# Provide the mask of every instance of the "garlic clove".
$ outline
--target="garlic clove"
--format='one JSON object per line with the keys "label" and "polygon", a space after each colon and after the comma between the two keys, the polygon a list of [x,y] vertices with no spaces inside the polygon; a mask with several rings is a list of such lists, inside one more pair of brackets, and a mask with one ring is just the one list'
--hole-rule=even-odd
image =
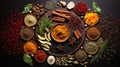
{"label": "garlic clove", "polygon": [[71,1],[71,3],[70,1],[67,5],[67,9],[69,9],[69,10],[74,8],[75,7],[75,3]]}
{"label": "garlic clove", "polygon": [[65,1],[60,1],[60,4],[64,7],[67,5]]}

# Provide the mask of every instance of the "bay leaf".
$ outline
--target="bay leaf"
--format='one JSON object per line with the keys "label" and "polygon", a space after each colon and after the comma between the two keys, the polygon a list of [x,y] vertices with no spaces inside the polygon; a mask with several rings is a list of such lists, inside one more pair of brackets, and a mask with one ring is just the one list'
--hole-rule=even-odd
{"label": "bay leaf", "polygon": [[33,66],[33,62],[31,56],[27,54],[24,54],[23,57],[24,62],[30,65],[31,66]]}

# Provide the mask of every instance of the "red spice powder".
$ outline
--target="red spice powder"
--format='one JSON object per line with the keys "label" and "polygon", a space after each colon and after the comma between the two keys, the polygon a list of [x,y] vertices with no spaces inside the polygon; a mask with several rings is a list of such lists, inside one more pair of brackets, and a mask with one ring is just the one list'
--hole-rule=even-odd
{"label": "red spice powder", "polygon": [[78,14],[82,15],[85,14],[86,11],[88,11],[88,8],[86,4],[87,3],[81,2],[79,3],[75,6],[75,10]]}
{"label": "red spice powder", "polygon": [[44,62],[46,60],[47,56],[47,55],[44,51],[40,50],[35,54],[35,60],[38,62]]}
{"label": "red spice powder", "polygon": [[12,10],[10,13],[9,18],[5,18],[8,19],[4,22],[4,26],[2,32],[1,30],[2,35],[1,36],[3,37],[0,37],[2,44],[2,49],[4,52],[8,52],[6,53],[10,55],[18,56],[23,53],[23,43],[24,43],[21,39],[19,33],[21,29],[22,24],[23,26],[23,20],[24,16],[25,15],[21,14],[20,10]]}

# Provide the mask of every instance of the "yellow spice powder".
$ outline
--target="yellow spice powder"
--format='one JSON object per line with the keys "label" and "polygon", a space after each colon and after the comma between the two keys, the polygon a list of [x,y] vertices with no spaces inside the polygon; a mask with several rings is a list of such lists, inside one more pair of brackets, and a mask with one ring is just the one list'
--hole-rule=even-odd
{"label": "yellow spice powder", "polygon": [[84,18],[85,22],[85,23],[92,26],[96,24],[99,20],[99,17],[97,13],[93,12],[89,12],[87,13],[86,14]]}
{"label": "yellow spice powder", "polygon": [[25,53],[30,54],[35,54],[37,52],[37,48],[36,44],[31,41],[29,41],[25,43],[23,48],[24,48]]}
{"label": "yellow spice powder", "polygon": [[56,26],[53,30],[52,33],[54,37],[55,38],[59,40],[66,38],[69,34],[69,29],[64,25],[60,25]]}

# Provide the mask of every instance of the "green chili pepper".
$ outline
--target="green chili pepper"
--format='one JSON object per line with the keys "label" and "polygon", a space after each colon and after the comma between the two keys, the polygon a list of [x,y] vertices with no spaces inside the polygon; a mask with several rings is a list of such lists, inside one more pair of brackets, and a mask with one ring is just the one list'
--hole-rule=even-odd
{"label": "green chili pepper", "polygon": [[30,12],[30,11],[32,8],[33,4],[27,4],[26,6],[25,4],[24,11],[23,9],[22,13],[26,13]]}
{"label": "green chili pepper", "polygon": [[102,11],[96,2],[93,0],[92,7],[95,12],[102,13]]}
{"label": "green chili pepper", "polygon": [[30,65],[31,66],[33,66],[33,62],[31,56],[27,54],[24,54],[23,57],[24,62]]}

